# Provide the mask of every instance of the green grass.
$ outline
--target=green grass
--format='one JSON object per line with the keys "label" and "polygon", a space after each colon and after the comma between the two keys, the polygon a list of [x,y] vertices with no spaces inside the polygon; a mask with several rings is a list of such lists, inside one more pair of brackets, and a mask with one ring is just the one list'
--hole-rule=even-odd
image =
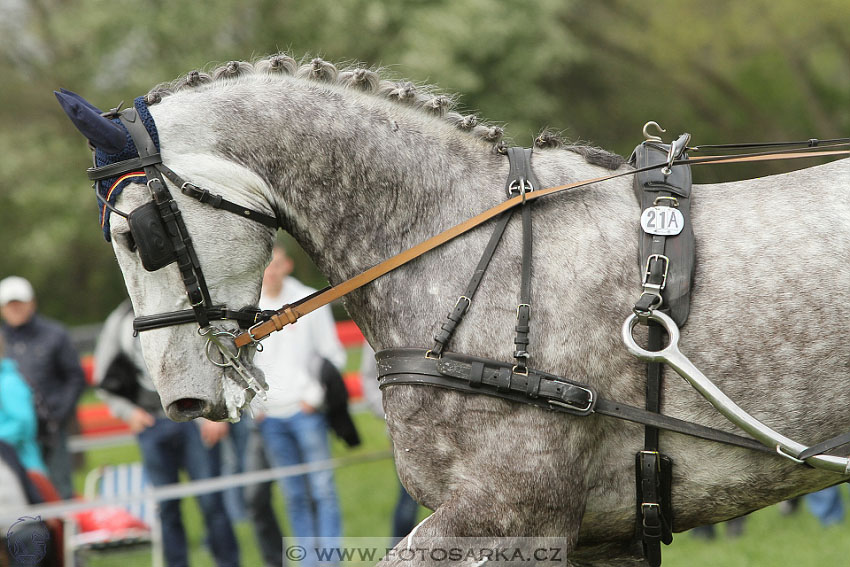
{"label": "green grass", "polygon": [[[398,482],[392,461],[388,458],[377,461],[349,465],[336,470],[336,478],[343,518],[344,534],[351,537],[386,537],[389,542],[392,513],[398,493]],[[390,445],[385,433],[385,422],[367,413],[358,413],[354,416],[363,444],[352,450],[336,439],[332,441],[333,457],[340,457],[371,453],[389,449]],[[192,567],[214,566],[211,557],[202,544],[204,522],[199,508],[193,498],[182,500],[181,507],[189,541]],[[139,461],[141,457],[136,445],[121,446],[86,453],[84,469],[75,474],[75,487],[81,493],[86,472],[100,465]],[[149,547],[134,550],[107,552],[85,552],[86,567],[138,567],[151,565]],[[240,545],[243,567],[261,566],[261,562],[250,522],[238,522],[235,527]],[[284,505],[277,486],[273,490],[274,504],[286,532],[290,533],[285,517]],[[420,515],[425,518],[427,510],[421,508]]]}
{"label": "green grass", "polygon": [[[848,521],[828,528],[822,528],[803,503],[796,514],[782,517],[776,505],[754,513],[747,518],[743,535],[737,538],[726,537],[722,525],[718,530],[718,537],[712,541],[699,540],[689,533],[675,534],[673,545],[663,548],[663,567],[768,567],[792,565],[796,567],[850,566],[850,538]],[[389,537],[391,517],[397,495],[398,483],[391,460],[386,460],[350,465],[335,471],[342,511],[345,536],[352,537]],[[357,449],[349,449],[334,439],[332,446],[334,457],[372,452],[390,448],[383,421],[365,413],[359,413],[354,417],[364,442]],[[191,564],[196,567],[212,567],[214,563],[202,544],[203,520],[194,499],[187,498],[182,505],[191,551]],[[86,567],[141,567],[150,565],[150,553],[146,547],[131,552],[86,554]],[[140,460],[137,446],[128,446],[89,452],[86,456],[86,471],[101,464]],[[235,525],[241,549],[243,567],[257,567],[261,565],[251,526],[247,521]],[[276,486],[273,499],[280,519],[285,518],[284,506]],[[76,478],[78,490],[82,491],[82,481],[85,471],[79,471]],[[850,510],[850,491],[842,487],[845,502]],[[424,517],[428,512],[421,508],[419,516]]]}
{"label": "green grass", "polygon": [[[743,536],[731,538],[725,536],[723,527],[719,527],[717,539],[710,541],[699,540],[689,533],[675,534],[673,544],[663,550],[663,566],[668,567],[780,567],[784,566],[807,567],[844,567],[850,565],[850,537],[847,519],[837,525],[824,528],[805,506],[803,502],[795,514],[788,516],[781,515],[778,506],[772,506],[749,515],[745,524]],[[847,488],[841,488],[846,508],[850,510],[850,499]]]}

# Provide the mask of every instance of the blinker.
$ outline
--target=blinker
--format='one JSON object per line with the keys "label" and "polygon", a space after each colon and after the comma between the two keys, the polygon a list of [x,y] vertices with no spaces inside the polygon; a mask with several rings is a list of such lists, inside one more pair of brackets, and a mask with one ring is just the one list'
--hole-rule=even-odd
{"label": "blinker", "polygon": [[127,220],[143,266],[147,271],[154,272],[176,261],[177,257],[172,241],[163,222],[158,209],[156,202],[151,201],[129,212]]}

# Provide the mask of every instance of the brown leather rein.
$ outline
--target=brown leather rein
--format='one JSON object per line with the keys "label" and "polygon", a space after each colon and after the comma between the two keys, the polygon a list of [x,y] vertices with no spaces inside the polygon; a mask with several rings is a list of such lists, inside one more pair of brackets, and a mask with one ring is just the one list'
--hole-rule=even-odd
{"label": "brown leather rein", "polygon": [[255,325],[235,338],[236,347],[240,347],[256,343],[288,325],[294,323],[301,317],[344,296],[353,291],[398,268],[429,251],[467,232],[502,213],[527,202],[560,192],[635,174],[640,172],[663,167],[686,164],[690,165],[738,163],[820,157],[849,156],[850,149],[811,151],[810,147],[780,152],[764,152],[731,156],[707,156],[673,161],[567,184],[536,190],[513,197],[414,246],[337,285],[327,287],[294,303],[285,305],[267,320]]}

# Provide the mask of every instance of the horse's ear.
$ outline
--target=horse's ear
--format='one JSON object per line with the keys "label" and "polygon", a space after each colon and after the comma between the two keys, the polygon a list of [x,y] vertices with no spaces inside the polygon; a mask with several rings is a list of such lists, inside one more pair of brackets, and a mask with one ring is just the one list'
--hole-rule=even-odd
{"label": "horse's ear", "polygon": [[80,95],[64,88],[60,88],[60,93],[76,100],[88,107],[98,114],[102,114],[102,111],[91,103],[86,100]]}
{"label": "horse's ear", "polygon": [[126,134],[122,128],[109,119],[102,116],[97,108],[78,95],[63,89],[62,92],[53,91],[63,109],[79,131],[96,147],[110,154],[118,153],[126,146]]}

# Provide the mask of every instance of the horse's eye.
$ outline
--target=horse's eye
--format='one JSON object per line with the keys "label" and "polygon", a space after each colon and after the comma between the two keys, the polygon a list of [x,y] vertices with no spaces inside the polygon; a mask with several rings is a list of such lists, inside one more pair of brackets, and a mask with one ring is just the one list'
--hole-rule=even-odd
{"label": "horse's eye", "polygon": [[136,251],[137,247],[134,239],[131,232],[123,232],[125,233],[116,234],[115,236],[119,244],[133,254]]}

